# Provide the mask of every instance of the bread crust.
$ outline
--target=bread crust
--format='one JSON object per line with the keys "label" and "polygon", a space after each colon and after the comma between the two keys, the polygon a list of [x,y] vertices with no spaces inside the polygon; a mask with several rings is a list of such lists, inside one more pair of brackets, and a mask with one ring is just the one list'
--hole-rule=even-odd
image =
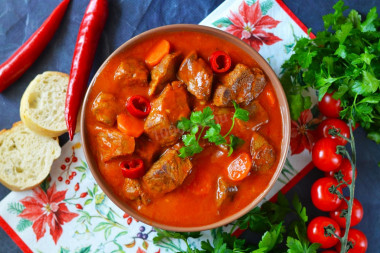
{"label": "bread crust", "polygon": [[[35,180],[29,180],[28,184],[20,185],[12,184],[10,177],[12,176],[4,176],[4,173],[0,173],[0,183],[9,189],[13,191],[22,191],[32,189],[39,185],[45,178],[49,175],[53,161],[59,157],[61,152],[61,149],[59,145],[58,138],[50,138],[43,136],[37,134],[30,130],[29,133],[22,136],[32,137],[32,135],[36,135],[34,137],[39,139],[39,140],[47,145],[51,145],[50,141],[53,141],[57,144],[53,146],[55,153],[47,160],[51,160],[51,164],[46,164],[41,170]],[[3,135],[17,135],[20,127],[21,130],[23,130],[23,122],[19,121],[19,122],[14,123],[11,129],[4,129],[0,131],[0,137],[3,137]],[[10,159],[6,154],[0,152],[0,165],[2,160]],[[40,161],[41,157],[35,156],[36,161]],[[27,148],[33,150],[34,145]],[[0,166],[0,170],[5,169]],[[22,168],[24,172],[27,168]],[[26,155],[21,153],[20,156]],[[26,126],[25,129],[29,129]],[[43,154],[47,156],[49,154]],[[2,148],[1,144],[0,148]],[[4,136],[9,137],[10,136]],[[27,143],[27,141],[24,142]],[[20,158],[23,159],[23,157]]]}
{"label": "bread crust", "polygon": [[[42,85],[40,84],[35,84],[36,80],[41,75],[39,75],[34,78],[25,91],[21,99],[20,106],[20,117],[22,121],[28,128],[37,133],[45,136],[52,137],[57,137],[67,132],[67,128],[64,121],[59,123],[65,127],[61,129],[49,129],[41,125],[41,123],[30,117],[29,108],[29,104],[28,106],[30,96],[33,92],[36,85]],[[42,72],[41,76],[46,75],[53,75],[62,78],[69,79],[69,75],[65,73],[54,71],[47,71],[43,73]],[[52,108],[50,108],[43,108],[48,110]],[[54,112],[48,111],[52,114]],[[62,101],[64,105],[64,101]]]}

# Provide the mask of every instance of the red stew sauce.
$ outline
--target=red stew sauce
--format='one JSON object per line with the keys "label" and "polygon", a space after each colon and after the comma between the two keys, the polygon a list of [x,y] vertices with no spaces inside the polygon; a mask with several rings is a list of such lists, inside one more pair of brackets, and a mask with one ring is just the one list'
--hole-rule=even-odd
{"label": "red stew sauce", "polygon": [[[159,144],[148,135],[144,129],[147,118],[135,117],[128,112],[126,105],[128,98],[139,95],[148,99],[153,107],[150,113],[154,113],[154,101],[158,99],[167,85],[179,79],[177,72],[173,80],[167,81],[155,90],[154,94],[149,95],[150,84],[154,67],[145,65],[145,59],[149,51],[163,39],[170,43],[170,53],[179,53],[175,68],[176,73],[190,53],[195,51],[198,57],[203,59],[210,69],[209,58],[213,52],[222,51],[228,54],[232,60],[231,69],[224,73],[212,73],[213,77],[211,93],[204,99],[199,99],[187,90],[188,84],[177,82],[187,93],[188,108],[192,111],[197,111],[209,106],[214,111],[216,122],[222,126],[222,134],[227,132],[231,125],[234,108],[231,103],[225,106],[214,105],[216,88],[232,79],[222,77],[238,68],[239,63],[250,69],[260,69],[256,62],[246,53],[237,47],[218,38],[201,33],[191,32],[176,32],[153,37],[121,52],[112,59],[99,74],[89,95],[89,105],[86,109],[87,118],[85,123],[90,137],[91,150],[96,158],[99,170],[106,181],[117,195],[145,217],[164,224],[187,227],[206,225],[220,220],[237,212],[248,205],[264,191],[274,174],[280,157],[282,136],[282,119],[277,99],[270,80],[264,74],[265,86],[261,88],[251,101],[246,101],[246,94],[241,99],[240,107],[247,108],[253,103],[259,104],[248,122],[237,122],[231,133],[244,140],[244,144],[239,146],[230,157],[227,150],[201,139],[202,152],[186,159],[186,165],[179,162],[176,166],[190,166],[190,170],[185,170],[184,180],[173,189],[161,194],[143,194],[144,185],[141,191],[126,193],[126,180],[120,167],[120,163],[129,159],[143,159],[146,173],[168,149],[176,153],[179,147],[184,146],[180,136],[173,144],[165,146]],[[233,182],[228,175],[228,167],[242,151],[251,155],[253,167],[243,180]],[[170,110],[170,120],[191,116],[179,107],[177,111]],[[270,151],[256,154],[252,151],[254,145],[252,138],[258,146],[263,142],[270,147]],[[135,74],[130,75],[130,79],[122,77],[137,68]],[[170,99],[179,99],[177,95],[165,98],[167,103],[171,103]],[[222,191],[228,196],[218,200],[218,194]],[[129,128],[126,133],[120,125],[122,121]],[[132,65],[128,65],[131,59],[139,61],[139,65],[132,61]],[[168,165],[164,161],[161,166],[164,171]],[[142,179],[135,179],[134,183],[140,184]],[[219,180],[223,180],[225,186],[218,184]],[[127,65],[120,70],[124,61]],[[142,66],[147,71],[140,71]],[[143,200],[142,195],[149,200]],[[106,95],[101,98],[99,94]]]}

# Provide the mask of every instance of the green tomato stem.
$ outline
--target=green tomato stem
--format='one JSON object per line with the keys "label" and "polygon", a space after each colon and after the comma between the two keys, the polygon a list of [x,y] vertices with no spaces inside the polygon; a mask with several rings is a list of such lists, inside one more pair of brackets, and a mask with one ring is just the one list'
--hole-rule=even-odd
{"label": "green tomato stem", "polygon": [[352,180],[351,184],[348,185],[350,194],[350,198],[347,203],[348,207],[346,217],[346,229],[343,237],[340,239],[341,243],[341,249],[340,253],[346,253],[348,249],[348,234],[351,222],[351,218],[353,205],[354,196],[355,184],[356,160],[356,150],[353,132],[352,129],[352,120],[349,120],[349,127],[351,139],[350,142],[352,154],[352,158],[347,151],[348,150],[345,150],[346,156],[349,160],[351,164],[352,170]]}

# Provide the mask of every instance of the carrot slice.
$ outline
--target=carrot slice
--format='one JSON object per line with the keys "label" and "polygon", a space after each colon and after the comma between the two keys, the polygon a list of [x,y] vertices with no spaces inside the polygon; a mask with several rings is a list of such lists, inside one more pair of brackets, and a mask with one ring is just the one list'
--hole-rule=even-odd
{"label": "carrot slice", "polygon": [[143,133],[144,129],[144,121],[135,117],[134,117],[129,114],[121,114],[117,115],[117,126],[120,131],[127,134],[128,135],[136,138],[140,136]]}
{"label": "carrot slice", "polygon": [[273,107],[275,105],[276,101],[276,99],[275,94],[274,94],[272,89],[268,88],[266,88],[264,94],[265,94],[270,105],[271,106]]}
{"label": "carrot slice", "polygon": [[251,169],[252,165],[252,160],[249,154],[245,152],[242,152],[231,162],[227,169],[228,173],[228,177],[233,181],[240,181],[247,177],[248,174]]}
{"label": "carrot slice", "polygon": [[152,67],[156,65],[161,61],[163,57],[169,53],[170,47],[170,43],[166,40],[161,40],[155,45],[151,48],[147,55],[145,60],[146,64],[150,67]]}

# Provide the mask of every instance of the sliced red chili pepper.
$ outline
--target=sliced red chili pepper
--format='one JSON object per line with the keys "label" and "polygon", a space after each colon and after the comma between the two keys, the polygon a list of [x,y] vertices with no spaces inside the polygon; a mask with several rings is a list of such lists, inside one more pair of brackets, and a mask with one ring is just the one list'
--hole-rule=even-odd
{"label": "sliced red chili pepper", "polygon": [[144,164],[142,160],[140,159],[130,159],[132,160],[127,160],[120,163],[120,166],[123,176],[127,178],[134,179],[141,177],[145,174]]}
{"label": "sliced red chili pepper", "polygon": [[108,14],[108,4],[107,0],[91,0],[87,7],[80,26],[74,51],[68,87],[66,95],[65,112],[65,119],[71,141],[72,140],[75,132],[77,117],[87,85],[91,71],[96,50],[102,31],[105,25]]}
{"label": "sliced red chili pepper", "polygon": [[50,15],[44,22],[31,36],[7,61],[0,65],[0,93],[4,90],[24,74],[24,73],[34,62],[39,56],[52,38],[58,28],[61,21],[64,15],[69,4],[70,0],[63,0],[54,10]]}
{"label": "sliced red chili pepper", "polygon": [[216,51],[210,56],[209,61],[210,61],[212,70],[216,73],[222,73],[226,72],[230,69],[231,65],[231,57],[226,53],[222,51]]}
{"label": "sliced red chili pepper", "polygon": [[141,118],[148,116],[151,110],[151,106],[149,100],[144,97],[139,95],[135,95],[128,98],[126,105],[126,107],[130,114],[136,117]]}

